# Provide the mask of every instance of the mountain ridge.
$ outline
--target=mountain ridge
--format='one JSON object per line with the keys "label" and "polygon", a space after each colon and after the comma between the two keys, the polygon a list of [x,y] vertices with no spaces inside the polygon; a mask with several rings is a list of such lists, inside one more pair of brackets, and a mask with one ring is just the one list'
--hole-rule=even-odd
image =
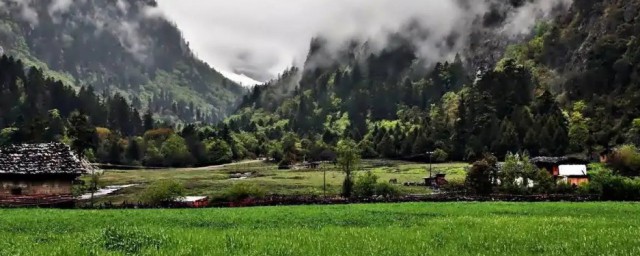
{"label": "mountain ridge", "polygon": [[27,65],[40,67],[53,77],[75,87],[91,85],[99,92],[107,94],[119,93],[125,96],[138,108],[150,108],[159,116],[173,122],[217,122],[231,112],[237,100],[244,92],[244,88],[228,79],[195,56],[175,25],[160,15],[155,1],[149,0],[124,1],[120,0],[98,1],[70,1],[69,5],[57,6],[58,0],[30,1],[3,1],[5,11],[0,12],[0,42],[5,52],[23,60]]}
{"label": "mountain ridge", "polygon": [[[501,41],[490,33],[472,39],[471,53],[462,51],[454,61],[437,63],[426,70],[415,64],[420,61],[413,46],[398,39],[396,47],[363,55],[352,48],[345,51],[347,58],[319,68],[313,67],[295,71],[300,80],[293,87],[288,72],[279,79],[255,88],[244,100],[240,110],[226,122],[239,130],[261,131],[268,135],[276,131],[294,131],[300,138],[310,140],[313,145],[334,145],[339,138],[349,137],[357,141],[364,156],[392,158],[421,155],[428,150],[440,150],[454,160],[473,160],[490,151],[502,158],[508,152],[527,151],[533,155],[596,154],[604,149],[625,143],[640,144],[638,101],[638,73],[633,55],[638,40],[630,36],[639,29],[638,15],[639,1],[598,1],[576,0],[567,12],[557,12],[554,21],[539,21],[529,37],[525,37],[517,42]],[[312,42],[309,59],[322,52],[322,39]],[[492,39],[503,43],[492,44]]]}

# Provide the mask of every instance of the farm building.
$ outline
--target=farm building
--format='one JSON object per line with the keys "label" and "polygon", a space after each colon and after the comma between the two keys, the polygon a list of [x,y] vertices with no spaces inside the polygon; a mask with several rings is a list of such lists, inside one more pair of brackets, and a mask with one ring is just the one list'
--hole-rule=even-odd
{"label": "farm building", "polygon": [[588,182],[589,180],[587,173],[587,167],[588,161],[579,158],[571,157],[537,157],[531,159],[531,162],[539,168],[545,169],[558,180],[563,180],[572,185],[577,185]]}
{"label": "farm building", "polygon": [[436,174],[435,177],[424,177],[425,185],[432,187],[437,188],[448,184],[448,181],[445,179],[446,175],[447,174]]}
{"label": "farm building", "polygon": [[8,146],[0,149],[0,205],[57,205],[73,203],[72,186],[74,182],[79,176],[92,170],[89,164],[81,160],[68,146],[58,143],[50,143],[48,144],[29,144]]}

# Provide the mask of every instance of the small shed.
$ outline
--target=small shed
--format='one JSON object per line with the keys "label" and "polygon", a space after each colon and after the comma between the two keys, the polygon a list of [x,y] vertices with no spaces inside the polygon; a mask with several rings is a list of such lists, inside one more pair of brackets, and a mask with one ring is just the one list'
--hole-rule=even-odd
{"label": "small shed", "polygon": [[187,196],[179,198],[175,201],[180,205],[185,207],[200,208],[207,207],[209,204],[209,198],[206,196]]}
{"label": "small shed", "polygon": [[75,180],[80,176],[93,170],[89,163],[80,159],[68,146],[60,143],[49,143],[45,144],[32,144],[12,145],[0,149],[0,205],[56,204],[70,201],[73,202],[72,187]]}
{"label": "small shed", "polygon": [[446,175],[447,174],[436,174],[435,177],[426,177],[424,178],[425,182],[425,185],[428,186],[436,188],[446,185],[449,182],[445,179]]}

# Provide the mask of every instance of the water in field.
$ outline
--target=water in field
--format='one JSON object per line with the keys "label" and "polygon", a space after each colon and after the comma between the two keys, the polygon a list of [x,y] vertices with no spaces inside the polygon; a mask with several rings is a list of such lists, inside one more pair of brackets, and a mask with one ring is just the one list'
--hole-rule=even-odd
{"label": "water in field", "polygon": [[[119,185],[107,186],[98,190],[97,192],[93,193],[93,198],[109,195],[114,193],[122,189],[139,185],[140,184],[129,184],[125,185]],[[78,198],[84,200],[91,199],[92,194],[90,193],[88,193],[83,195]]]}

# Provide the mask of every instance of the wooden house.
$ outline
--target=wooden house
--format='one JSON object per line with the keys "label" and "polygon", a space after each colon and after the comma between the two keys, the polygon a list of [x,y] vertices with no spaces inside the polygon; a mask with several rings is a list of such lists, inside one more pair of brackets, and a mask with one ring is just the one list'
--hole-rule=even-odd
{"label": "wooden house", "polygon": [[91,166],[86,162],[82,161],[68,146],[58,143],[50,143],[48,144],[29,144],[8,146],[0,149],[0,205],[55,205],[73,203],[72,186],[79,176],[92,170]]}
{"label": "wooden house", "polygon": [[589,181],[587,173],[587,165],[590,161],[574,157],[536,157],[531,159],[531,162],[537,166],[538,168],[545,169],[557,180],[563,180],[569,184],[576,186]]}

